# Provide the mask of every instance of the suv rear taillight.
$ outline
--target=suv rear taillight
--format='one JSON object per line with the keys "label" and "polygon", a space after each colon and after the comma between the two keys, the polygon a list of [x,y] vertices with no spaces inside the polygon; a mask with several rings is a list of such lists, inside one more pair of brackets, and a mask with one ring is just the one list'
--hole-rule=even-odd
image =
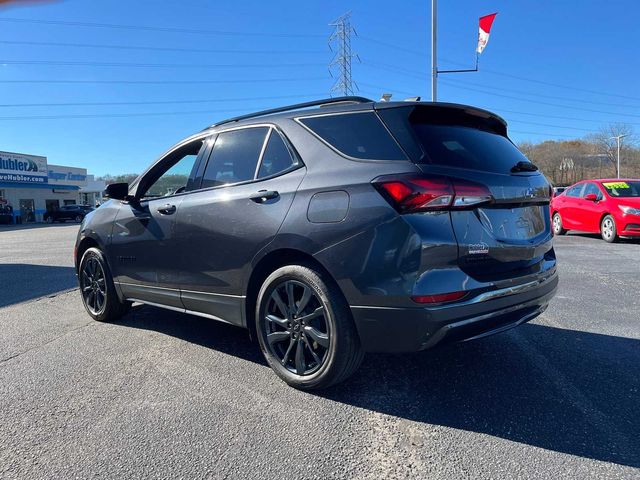
{"label": "suv rear taillight", "polygon": [[489,190],[486,186],[469,181],[441,176],[399,176],[397,177],[384,177],[374,180],[373,184],[388,202],[400,213],[409,213],[421,211],[438,211],[454,209],[462,209],[492,202],[493,198]]}

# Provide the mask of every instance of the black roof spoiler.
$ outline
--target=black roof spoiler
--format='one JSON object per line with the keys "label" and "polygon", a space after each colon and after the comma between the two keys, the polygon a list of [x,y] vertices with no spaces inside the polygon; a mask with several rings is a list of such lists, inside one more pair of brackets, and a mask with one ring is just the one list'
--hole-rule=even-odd
{"label": "black roof spoiler", "polygon": [[218,122],[206,128],[205,130],[221,125],[236,122],[243,120],[279,113],[307,108],[311,107],[345,103],[373,103],[373,100],[359,96],[342,96],[340,97],[327,98],[319,100],[295,104],[283,107],[265,110],[249,114],[242,115]]}

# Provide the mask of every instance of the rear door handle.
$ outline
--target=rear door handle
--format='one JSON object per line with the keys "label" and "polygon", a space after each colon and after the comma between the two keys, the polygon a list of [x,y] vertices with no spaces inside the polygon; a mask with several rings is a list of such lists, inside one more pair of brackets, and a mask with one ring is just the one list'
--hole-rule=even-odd
{"label": "rear door handle", "polygon": [[176,209],[176,206],[171,204],[167,204],[165,205],[157,208],[157,210],[160,214],[165,215],[169,215],[175,213]]}
{"label": "rear door handle", "polygon": [[263,203],[270,199],[274,199],[279,197],[279,193],[276,191],[261,190],[249,196],[251,200],[257,203]]}

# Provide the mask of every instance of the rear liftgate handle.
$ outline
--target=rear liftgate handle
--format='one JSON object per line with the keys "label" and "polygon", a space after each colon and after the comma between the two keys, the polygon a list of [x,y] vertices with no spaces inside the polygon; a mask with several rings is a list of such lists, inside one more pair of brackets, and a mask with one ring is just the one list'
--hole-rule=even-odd
{"label": "rear liftgate handle", "polygon": [[269,200],[274,199],[279,197],[279,193],[276,191],[261,190],[249,196],[251,200],[257,203],[263,203]]}

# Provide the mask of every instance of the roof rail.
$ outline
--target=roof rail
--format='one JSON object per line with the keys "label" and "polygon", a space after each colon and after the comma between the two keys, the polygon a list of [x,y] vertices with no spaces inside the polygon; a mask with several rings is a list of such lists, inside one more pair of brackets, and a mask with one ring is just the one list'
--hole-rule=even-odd
{"label": "roof rail", "polygon": [[365,97],[355,96],[343,96],[339,97],[336,97],[307,102],[271,109],[261,111],[249,114],[242,115],[218,122],[206,128],[211,128],[225,124],[262,116],[290,111],[311,107],[343,103],[370,103],[374,101]]}

